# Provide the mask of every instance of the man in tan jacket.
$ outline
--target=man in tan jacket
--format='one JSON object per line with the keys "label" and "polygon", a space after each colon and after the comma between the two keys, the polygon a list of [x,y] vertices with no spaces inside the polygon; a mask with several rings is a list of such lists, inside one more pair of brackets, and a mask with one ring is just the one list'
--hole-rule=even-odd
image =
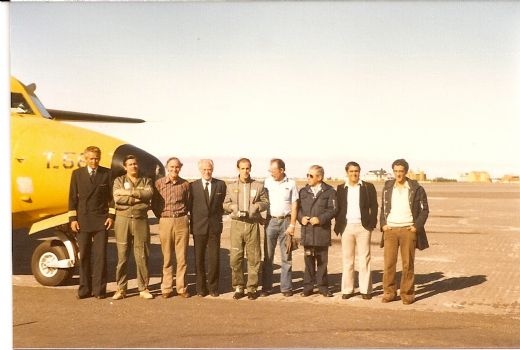
{"label": "man in tan jacket", "polygon": [[230,263],[232,271],[232,285],[235,290],[233,299],[239,299],[245,296],[244,292],[245,280],[242,264],[244,257],[244,245],[247,253],[248,268],[247,293],[248,299],[253,300],[257,298],[258,277],[260,266],[261,253],[260,242],[260,229],[259,224],[262,220],[261,212],[267,210],[268,204],[268,195],[262,183],[254,180],[250,178],[251,166],[250,159],[242,158],[237,161],[237,169],[239,173],[238,181],[232,183],[227,186],[226,195],[223,205],[224,210],[231,215],[231,229],[230,234],[231,246]]}
{"label": "man in tan jacket", "polygon": [[153,193],[152,180],[146,177],[139,177],[139,168],[137,158],[133,155],[126,155],[123,165],[127,173],[115,179],[113,187],[113,192],[116,209],[115,233],[118,255],[118,262],[116,272],[117,291],[112,298],[116,300],[122,299],[126,296],[127,286],[127,263],[129,252],[129,246],[133,245],[134,257],[136,261],[138,289],[142,298],[147,299],[153,299],[152,295],[148,290],[149,277],[148,268],[148,262],[150,239],[150,233],[147,214]]}

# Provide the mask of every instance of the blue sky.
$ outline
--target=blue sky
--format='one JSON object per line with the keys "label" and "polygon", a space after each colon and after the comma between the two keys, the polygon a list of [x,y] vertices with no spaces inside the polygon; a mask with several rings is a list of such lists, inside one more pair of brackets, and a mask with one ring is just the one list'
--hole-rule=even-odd
{"label": "blue sky", "polygon": [[[11,73],[25,83],[37,82],[39,97],[48,108],[145,118],[146,125],[83,125],[123,139],[163,159],[171,155],[192,159],[199,157],[236,158],[244,155],[261,161],[275,156],[285,158],[302,177],[308,165],[321,162],[333,171],[328,175],[339,176],[346,160],[357,160],[366,169],[383,167],[388,169],[392,160],[403,157],[409,160],[413,169],[423,169],[430,175],[455,177],[463,171],[488,170],[495,176],[520,172],[520,162],[510,155],[520,149],[520,140],[517,136],[520,124],[520,4],[512,2],[385,2],[139,3],[11,3]],[[261,163],[262,176],[267,166]]]}

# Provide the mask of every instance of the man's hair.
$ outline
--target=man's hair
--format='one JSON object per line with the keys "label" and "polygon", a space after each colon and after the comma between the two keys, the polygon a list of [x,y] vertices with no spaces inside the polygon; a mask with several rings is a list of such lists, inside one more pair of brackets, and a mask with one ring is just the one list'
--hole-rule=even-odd
{"label": "man's hair", "polygon": [[212,160],[210,159],[200,159],[198,162],[198,168],[200,169],[202,165],[202,164],[207,163],[211,164],[211,167],[214,168],[214,164]]}
{"label": "man's hair", "polygon": [[346,164],[345,169],[347,172],[351,166],[354,166],[357,167],[360,171],[361,169],[360,165],[356,162],[352,161],[350,161]]}
{"label": "man's hair", "polygon": [[284,171],[286,170],[285,163],[282,159],[276,158],[272,159],[271,159],[270,163],[276,163],[277,167],[284,170]]}
{"label": "man's hair", "polygon": [[101,156],[101,151],[99,147],[95,146],[89,146],[84,150],[84,154],[89,153],[95,153],[99,156]]}
{"label": "man's hair", "polygon": [[251,167],[251,161],[247,158],[241,158],[237,161],[236,166],[237,164],[237,168],[239,168],[239,164],[243,162],[248,162],[250,167]]}
{"label": "man's hair", "polygon": [[125,157],[123,163],[123,165],[127,166],[126,165],[127,161],[133,159],[137,162],[138,162],[138,160],[136,156],[131,154],[130,154],[126,156]]}
{"label": "man's hair", "polygon": [[324,168],[322,166],[318,165],[313,165],[309,168],[315,170],[316,170],[319,175],[321,175],[322,179],[324,176]]}
{"label": "man's hair", "polygon": [[182,168],[183,164],[180,160],[179,158],[175,157],[171,157],[166,161],[165,166],[166,164],[166,168],[170,162],[175,160],[176,161],[177,161]]}
{"label": "man's hair", "polygon": [[405,168],[405,172],[408,172],[409,168],[409,166],[408,162],[404,159],[396,159],[392,164],[392,169],[396,166],[403,166]]}

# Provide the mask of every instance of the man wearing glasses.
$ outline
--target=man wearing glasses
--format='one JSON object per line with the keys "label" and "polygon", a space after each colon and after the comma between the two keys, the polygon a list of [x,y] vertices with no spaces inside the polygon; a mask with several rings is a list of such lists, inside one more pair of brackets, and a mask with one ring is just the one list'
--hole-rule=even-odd
{"label": "man wearing glasses", "polygon": [[298,220],[302,226],[301,231],[301,242],[304,247],[304,260],[305,264],[304,279],[304,286],[301,295],[305,297],[310,296],[313,292],[314,284],[318,285],[319,293],[325,297],[332,297],[333,294],[328,290],[327,266],[328,260],[328,248],[331,244],[331,221],[335,216],[337,210],[336,203],[336,192],[333,187],[323,182],[324,172],[324,168],[318,165],[311,166],[307,175],[307,185],[299,191],[300,202],[298,213]]}
{"label": "man wearing glasses", "polygon": [[281,263],[280,289],[283,296],[288,297],[292,296],[292,257],[291,250],[287,251],[286,244],[286,240],[291,240],[294,233],[297,215],[298,197],[298,190],[295,181],[288,178],[285,173],[285,164],[283,160],[279,159],[272,159],[269,170],[271,174],[271,178],[267,178],[264,185],[268,192],[269,198],[269,207],[267,213],[267,223],[265,227],[264,252],[264,260],[262,274],[262,291],[260,295],[264,297],[268,296],[271,292],[273,281],[273,263],[276,246],[278,243],[280,251]]}

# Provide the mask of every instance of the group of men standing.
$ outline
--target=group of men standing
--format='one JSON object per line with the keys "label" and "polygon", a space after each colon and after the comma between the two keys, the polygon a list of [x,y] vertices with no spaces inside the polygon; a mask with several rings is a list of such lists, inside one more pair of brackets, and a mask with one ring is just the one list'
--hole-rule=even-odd
{"label": "group of men standing", "polygon": [[[315,285],[322,296],[332,297],[327,278],[328,250],[331,243],[332,220],[335,219],[334,232],[342,237],[342,299],[348,299],[354,295],[354,268],[356,255],[359,274],[359,290],[363,299],[371,299],[372,291],[370,242],[372,233],[377,224],[378,208],[376,191],[373,184],[360,180],[360,165],[354,161],[346,164],[346,181],[334,188],[324,182],[324,168],[318,165],[309,167],[306,186],[298,190],[295,181],[286,177],[284,160],[272,159],[270,165],[271,178],[262,183],[251,178],[251,161],[244,157],[237,161],[238,179],[228,184],[212,177],[214,165],[211,159],[201,159],[198,164],[201,178],[190,183],[179,176],[183,163],[174,156],[166,161],[167,175],[155,181],[139,175],[138,159],[130,154],[124,160],[125,174],[112,181],[109,169],[99,166],[101,150],[91,145],[84,152],[87,167],[74,170],[71,178],[69,201],[69,215],[72,230],[77,233],[80,253],[80,284],[77,297],[81,299],[92,296],[104,299],[106,291],[106,259],[107,231],[114,226],[118,257],[116,273],[117,290],[112,299],[125,299],[127,291],[127,259],[132,246],[136,263],[139,295],[146,300],[155,298],[148,289],[149,278],[148,265],[150,234],[147,211],[151,208],[159,221],[159,234],[163,259],[161,297],[173,297],[174,265],[176,265],[175,288],[178,295],[185,298],[191,297],[186,284],[187,252],[190,231],[194,242],[197,295],[219,297],[220,244],[223,227],[222,216],[228,213],[231,220],[230,237],[230,264],[234,299],[265,297],[273,292],[273,263],[277,245],[281,256],[280,291],[285,298],[293,295],[292,276],[292,251],[298,247],[294,235],[297,220],[300,224],[305,266],[302,296],[313,295]],[[380,222],[383,233],[381,244],[384,250],[383,303],[397,298],[396,271],[397,256],[400,248],[403,271],[400,286],[400,297],[404,304],[414,303],[414,250],[428,247],[424,226],[428,215],[428,205],[425,190],[415,181],[407,178],[408,164],[404,159],[398,159],[391,165],[396,179],[387,181],[383,189]],[[261,263],[260,224],[265,226],[263,265]],[[243,269],[243,262],[247,257],[247,282]],[[90,261],[92,249],[94,253],[93,272]]]}

